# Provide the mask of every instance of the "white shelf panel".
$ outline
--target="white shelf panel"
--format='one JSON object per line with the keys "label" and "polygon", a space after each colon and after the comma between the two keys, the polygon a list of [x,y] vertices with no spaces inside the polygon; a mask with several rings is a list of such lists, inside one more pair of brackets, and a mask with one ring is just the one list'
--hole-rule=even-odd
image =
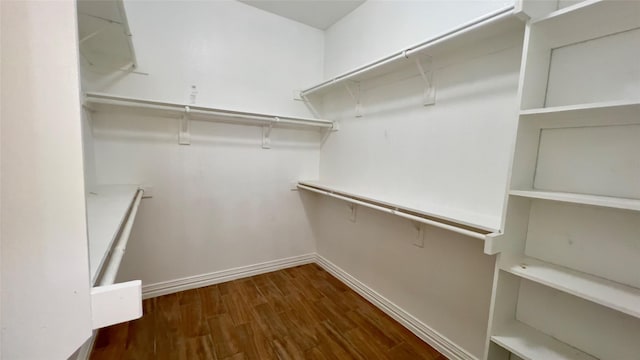
{"label": "white shelf panel", "polygon": [[494,233],[499,230],[483,225],[481,221],[476,217],[475,219],[467,213],[460,212],[456,213],[452,209],[434,208],[428,209],[411,204],[407,201],[400,201],[383,196],[378,195],[374,195],[369,192],[358,189],[348,188],[316,181],[299,181],[300,185],[311,187],[319,190],[370,203],[374,207],[398,210],[407,213],[412,213],[421,216],[464,228],[468,228],[477,233],[485,235],[489,233]]}
{"label": "white shelf panel", "polygon": [[588,0],[577,4],[555,11],[544,17],[537,19],[531,23],[533,31],[544,36],[548,46],[552,49],[579,42],[630,30],[640,27],[640,2],[636,1],[602,0]]}
{"label": "white shelf panel", "polygon": [[556,117],[569,116],[578,116],[582,113],[601,110],[631,110],[636,114],[640,114],[640,100],[622,100],[620,101],[610,101],[595,103],[582,104],[561,106],[530,109],[521,111],[520,115],[524,117],[535,116],[544,116],[548,115]]}
{"label": "white shelf panel", "polygon": [[508,193],[513,196],[562,202],[587,205],[621,209],[627,210],[640,211],[640,200],[636,199],[620,198],[604,196],[571,193],[525,190],[512,190]]}
{"label": "white shelf panel", "polygon": [[501,326],[491,338],[491,341],[497,344],[525,360],[597,360],[596,358],[577,349],[559,341],[535,329],[517,321],[513,321],[512,323]]}
{"label": "white shelf panel", "polygon": [[640,289],[625,285],[602,278],[564,267],[556,265],[532,258],[502,254],[500,260],[499,269],[515,275],[550,287],[590,301],[635,317],[640,319]]}
{"label": "white shelf panel", "polygon": [[463,49],[468,46],[501,34],[511,33],[524,30],[524,22],[513,14],[514,7],[510,6],[477,19],[452,30],[421,42],[402,51],[397,52],[369,64],[359,67],[306,89],[300,92],[304,95],[321,94],[329,91],[347,80],[354,81],[363,81],[381,76],[395,71],[408,64],[413,64],[415,56],[439,56]]}
{"label": "white shelf panel", "polygon": [[138,190],[138,185],[106,185],[96,187],[96,191],[87,194],[87,216],[88,226],[89,248],[90,271],[92,284],[94,284],[102,268],[114,241],[122,225],[126,218],[127,213],[133,201]]}

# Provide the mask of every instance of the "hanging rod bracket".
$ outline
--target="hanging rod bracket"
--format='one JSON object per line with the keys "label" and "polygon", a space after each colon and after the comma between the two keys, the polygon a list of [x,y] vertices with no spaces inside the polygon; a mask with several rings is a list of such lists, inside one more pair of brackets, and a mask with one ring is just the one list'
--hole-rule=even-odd
{"label": "hanging rod bracket", "polygon": [[426,224],[414,221],[413,220],[413,224],[417,232],[416,236],[414,239],[413,245],[417,247],[422,248],[424,247],[425,237],[426,230],[425,232],[425,230]]}
{"label": "hanging rod bracket", "polygon": [[362,117],[361,90],[360,82],[356,81],[345,81],[344,85],[347,91],[354,101],[355,103],[355,117]]}
{"label": "hanging rod bracket", "polygon": [[357,218],[357,204],[352,203],[348,203],[349,211],[349,219],[350,221],[355,223]]}
{"label": "hanging rod bracket", "polygon": [[423,106],[435,105],[435,96],[436,92],[435,85],[433,81],[433,64],[431,56],[426,55],[424,56],[419,56],[415,57],[415,63],[418,70],[422,78],[425,83],[425,87],[423,95]]}
{"label": "hanging rod bracket", "polygon": [[262,148],[265,149],[270,149],[271,147],[271,142],[270,135],[273,128],[274,124],[276,124],[280,121],[279,117],[274,117],[274,118],[268,125],[264,125],[263,128]]}
{"label": "hanging rod bracket", "polygon": [[179,139],[179,145],[191,145],[190,138],[190,120],[189,116],[190,110],[189,106],[185,106],[183,115],[180,122]]}

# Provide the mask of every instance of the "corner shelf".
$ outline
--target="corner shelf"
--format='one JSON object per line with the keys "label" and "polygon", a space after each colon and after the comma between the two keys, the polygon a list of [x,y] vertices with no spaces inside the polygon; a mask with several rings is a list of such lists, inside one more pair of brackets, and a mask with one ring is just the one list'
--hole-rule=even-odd
{"label": "corner shelf", "polygon": [[500,327],[495,334],[491,336],[491,341],[525,360],[596,360],[598,359],[573,347],[557,340],[535,329],[517,321],[513,321]]}
{"label": "corner shelf", "polygon": [[604,196],[580,194],[574,193],[527,190],[512,190],[508,193],[512,196],[515,196],[528,198],[554,201],[577,204],[620,209],[636,211],[640,211],[640,200],[636,199],[622,198]]}
{"label": "corner shelf", "polygon": [[138,190],[138,185],[105,185],[96,187],[95,191],[91,192],[87,195],[87,214],[89,245],[89,252],[91,283],[95,284],[98,279],[121,228],[127,217],[129,209],[134,201]]}
{"label": "corner shelf", "polygon": [[504,253],[500,259],[499,269],[515,275],[550,287],[599,304],[640,319],[640,289],[625,285],[585,273],[524,256],[510,256]]}

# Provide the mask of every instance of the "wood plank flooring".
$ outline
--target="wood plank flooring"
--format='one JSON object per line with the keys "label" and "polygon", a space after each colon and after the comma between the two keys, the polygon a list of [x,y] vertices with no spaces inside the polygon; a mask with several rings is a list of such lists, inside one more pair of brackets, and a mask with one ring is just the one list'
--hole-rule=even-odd
{"label": "wood plank flooring", "polygon": [[144,315],[140,319],[100,330],[91,356],[91,360],[112,359],[214,359],[218,360],[261,359],[375,359],[445,360],[444,356],[439,353],[318,266],[311,264],[151,299],[143,301]]}

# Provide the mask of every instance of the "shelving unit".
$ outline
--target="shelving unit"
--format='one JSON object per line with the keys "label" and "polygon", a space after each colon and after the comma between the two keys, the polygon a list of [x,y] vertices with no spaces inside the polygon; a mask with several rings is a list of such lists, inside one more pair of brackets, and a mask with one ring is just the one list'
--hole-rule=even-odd
{"label": "shelving unit", "polygon": [[427,57],[433,57],[442,56],[503,33],[519,31],[523,28],[523,22],[514,12],[514,6],[509,6],[477,19],[417,44],[373,62],[362,66],[310,87],[301,91],[301,96],[321,95],[332,90],[336,87],[342,85],[346,82],[359,82],[373,79],[398,70],[409,65],[413,65],[416,59]]}
{"label": "shelving unit", "polygon": [[92,325],[95,329],[138,318],[142,315],[142,308],[141,281],[137,280],[120,283],[115,283],[116,276],[126,249],[130,234],[142,196],[143,191],[136,185],[100,185],[87,195],[87,219],[89,246],[89,255],[91,282]]}
{"label": "shelving unit", "polygon": [[313,181],[298,181],[298,188],[340,199],[352,204],[363,206],[395,215],[414,221],[425,224],[441,228],[468,236],[484,240],[489,234],[494,234],[497,230],[489,229],[477,224],[473,224],[463,220],[424,210],[383,199],[345,188]]}
{"label": "shelving unit", "polygon": [[640,351],[637,340],[640,333],[640,249],[640,227],[640,165],[637,161],[640,150],[640,56],[640,3],[631,1],[596,1],[588,0],[542,15],[528,23],[521,77],[521,106],[503,234],[492,237],[485,248],[486,254],[498,254],[487,344],[486,359],[507,360],[513,355],[525,359],[633,359]]}

